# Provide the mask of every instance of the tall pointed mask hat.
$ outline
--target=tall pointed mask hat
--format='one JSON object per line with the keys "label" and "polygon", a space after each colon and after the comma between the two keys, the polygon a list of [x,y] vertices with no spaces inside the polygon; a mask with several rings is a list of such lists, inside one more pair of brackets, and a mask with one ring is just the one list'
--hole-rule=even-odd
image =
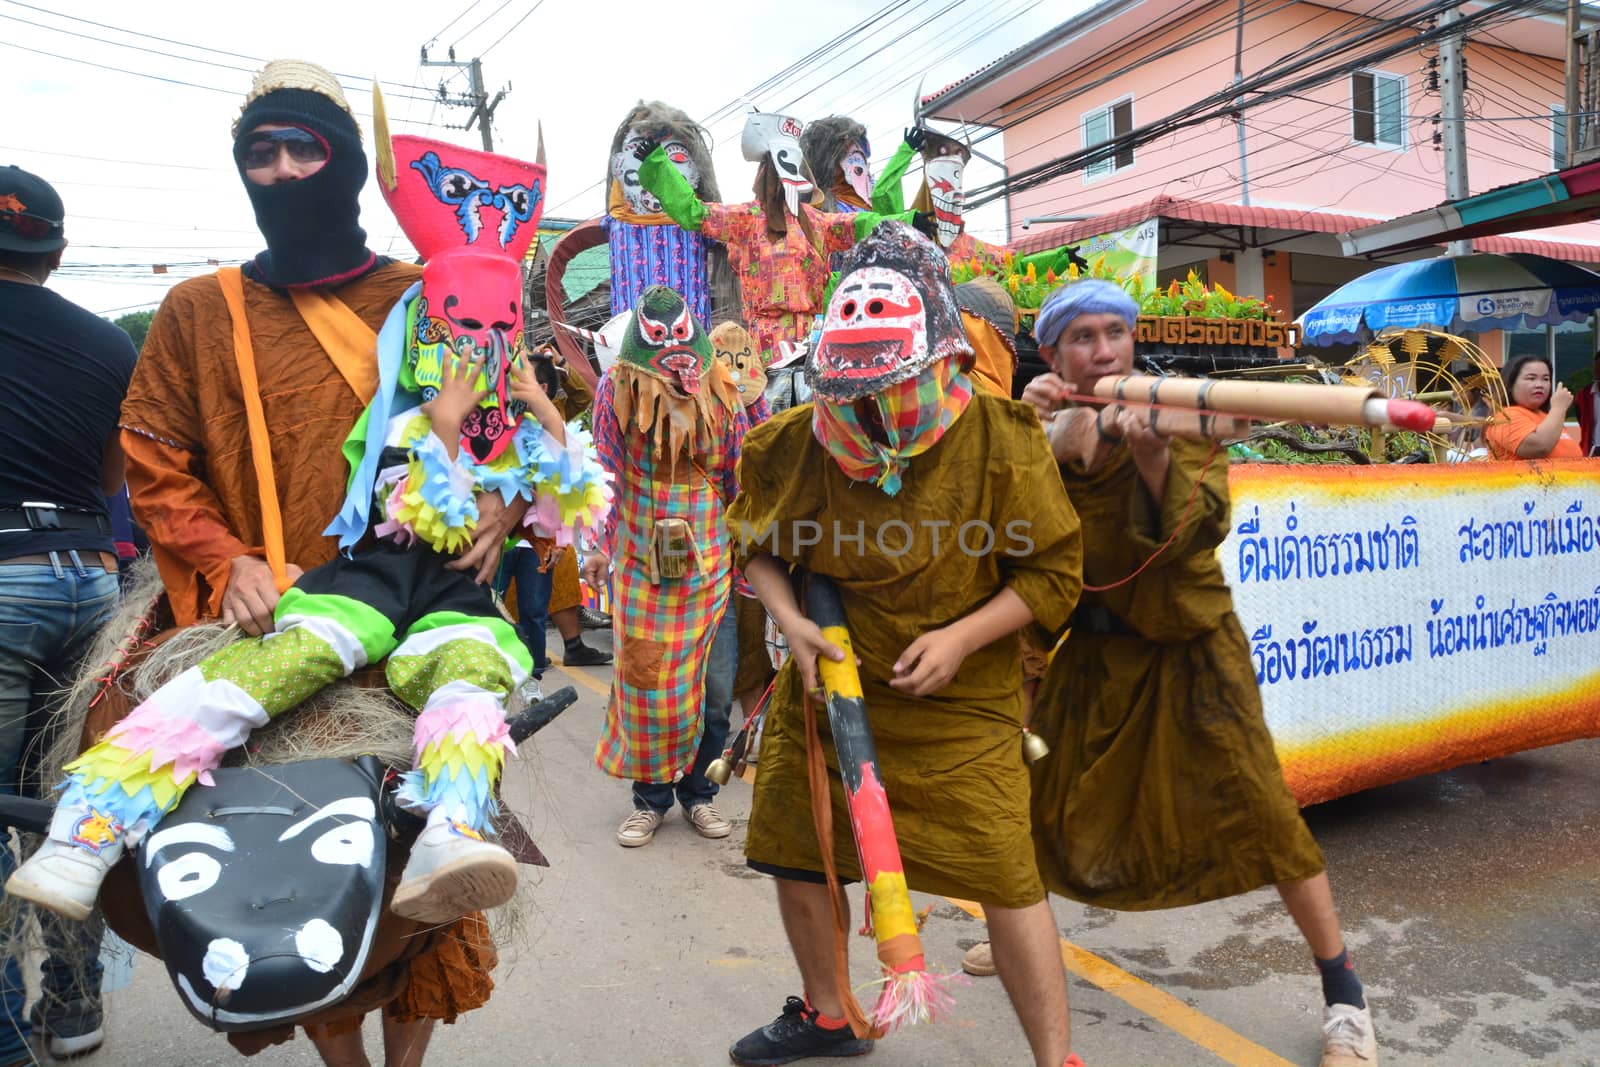
{"label": "tall pointed mask hat", "polygon": [[523,353],[523,282],[521,262],[535,236],[547,194],[542,135],[536,164],[410,135],[390,137],[376,86],[374,96],[380,190],[406,235],[425,261],[421,293],[414,310],[407,359],[418,389],[428,398],[441,385],[443,361],[450,353],[482,359],[483,371],[477,386],[490,392],[463,423],[462,444],[473,460],[481,464],[497,458],[510,444],[524,409],[509,396],[510,372]]}
{"label": "tall pointed mask hat", "polygon": [[741,147],[745,160],[759,163],[764,157],[770,160],[784,192],[786,206],[790,214],[798,214],[801,201],[812,193],[813,186],[805,165],[800,140],[805,126],[798,120],[788,116],[758,112],[748,116],[741,140]]}

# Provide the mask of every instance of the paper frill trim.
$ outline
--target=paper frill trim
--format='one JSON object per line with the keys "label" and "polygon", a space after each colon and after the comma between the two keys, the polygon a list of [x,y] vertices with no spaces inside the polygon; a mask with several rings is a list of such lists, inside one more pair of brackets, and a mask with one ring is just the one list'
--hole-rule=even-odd
{"label": "paper frill trim", "polygon": [[452,460],[436,437],[431,435],[413,448],[403,492],[398,495],[399,507],[393,506],[397,496],[391,494],[389,519],[405,527],[437,551],[454,553],[470,544],[472,531],[476,528],[478,515],[472,470],[462,461]]}
{"label": "paper frill trim", "polygon": [[443,805],[452,818],[459,818],[481,833],[497,809],[493,796],[507,752],[516,752],[503,712],[497,701],[488,696],[478,699],[461,699],[426,708],[418,718],[414,734],[418,767],[402,775],[397,798],[406,805],[428,811]]}
{"label": "paper frill trim", "polygon": [[680,397],[665,380],[621,362],[613,366],[615,381],[613,403],[619,425],[624,433],[637,433],[651,442],[655,459],[670,459],[684,453],[691,446],[696,454],[708,451],[734,412],[741,406],[736,386],[726,366],[713,359],[710,371],[703,376],[701,391],[692,397]]}
{"label": "paper frill trim", "polygon": [[66,766],[70,784],[75,782],[95,805],[114,815],[123,826],[133,826],[142,819],[171,810],[187,787],[196,781],[213,785],[211,771],[220,765],[226,748],[194,720],[180,714],[167,715],[147,701],[111,728],[106,737]]}
{"label": "paper frill trim", "polygon": [[613,475],[600,465],[591,434],[575,421],[565,426],[566,446],[530,419],[520,428],[515,442],[534,504],[524,522],[540,536],[553,538],[563,548],[578,539],[597,537],[613,504]]}

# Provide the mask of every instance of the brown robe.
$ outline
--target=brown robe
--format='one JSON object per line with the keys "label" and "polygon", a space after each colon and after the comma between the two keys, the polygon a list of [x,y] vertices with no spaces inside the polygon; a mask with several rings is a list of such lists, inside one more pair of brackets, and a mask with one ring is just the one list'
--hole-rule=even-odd
{"label": "brown robe", "polygon": [[[971,614],[1008,586],[1028,604],[1042,629],[1057,634],[1078,597],[1079,529],[1035,414],[1026,406],[979,392],[938,443],[908,463],[899,494],[891,497],[869,483],[851,483],[812,435],[810,404],[788,410],[749,432],[740,465],[741,492],[728,516],[737,561],[763,552],[833,578],[840,589],[902,858],[910,888],[1008,907],[1026,907],[1043,898],[1029,831],[1029,778],[1022,751],[1021,667],[1015,638],[1008,636],[968,655],[952,682],[930,697],[911,697],[887,685],[895,661],[917,636]],[[764,727],[746,848],[748,858],[762,865],[815,873],[823,866],[811,817],[799,675],[791,661],[779,674]],[[841,877],[859,878],[859,867],[826,715],[819,722],[833,794],[836,860]],[[822,524],[821,543],[806,548],[790,542],[794,523],[808,520]],[[975,526],[968,531],[965,552],[956,538],[963,523],[983,521],[997,532],[993,550],[984,552]],[[741,540],[741,531],[765,529],[776,523],[779,543]],[[929,523],[942,524],[937,552]],[[902,553],[906,538],[899,522],[917,533]],[[865,544],[853,542],[860,522]]]}
{"label": "brown robe", "polygon": [[1040,871],[1050,890],[1087,904],[1129,910],[1174,907],[1227,897],[1265,885],[1308,878],[1324,869],[1322,856],[1284,782],[1264,717],[1252,661],[1215,550],[1229,532],[1228,452],[1219,448],[1206,468],[1210,443],[1175,440],[1164,501],[1152,501],[1127,449],[1120,449],[1094,474],[1064,464],[1060,472],[1083,529],[1085,586],[1112,586],[1133,573],[1172,538],[1139,577],[1104,592],[1085,591],[1080,608],[1037,693],[1031,727],[1052,749],[1033,769],[1033,819]]}

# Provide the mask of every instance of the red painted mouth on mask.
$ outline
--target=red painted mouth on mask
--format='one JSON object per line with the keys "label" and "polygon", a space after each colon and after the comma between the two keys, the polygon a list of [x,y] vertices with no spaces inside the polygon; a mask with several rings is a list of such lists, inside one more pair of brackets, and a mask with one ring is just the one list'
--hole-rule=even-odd
{"label": "red painted mouth on mask", "polygon": [[659,350],[652,358],[652,364],[664,372],[676,377],[680,388],[689,395],[697,394],[701,385],[700,355],[688,346],[675,345]]}
{"label": "red painted mouth on mask", "polygon": [[936,221],[941,222],[959,225],[963,221],[963,217],[961,213],[944,210],[935,206],[934,214]]}
{"label": "red painted mouth on mask", "polygon": [[912,352],[913,332],[906,327],[880,327],[874,328],[840,329],[824,333],[820,339],[818,357],[822,377],[826,379],[869,379],[877,377],[902,365]]}

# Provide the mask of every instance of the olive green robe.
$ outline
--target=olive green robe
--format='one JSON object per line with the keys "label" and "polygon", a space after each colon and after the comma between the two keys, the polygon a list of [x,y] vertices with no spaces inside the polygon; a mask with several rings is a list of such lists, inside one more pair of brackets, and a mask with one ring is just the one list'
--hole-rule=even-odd
{"label": "olive green robe", "polygon": [[[833,578],[840,588],[897,837],[910,888],[1010,907],[1025,907],[1043,898],[1029,831],[1029,779],[1021,748],[1021,668],[1016,639],[1008,636],[968,655],[951,683],[930,697],[910,697],[887,685],[895,661],[917,636],[970,614],[1008,586],[1018,594],[1053,640],[1075,603],[1080,585],[1079,529],[1036,415],[1019,403],[979,393],[937,444],[908,463],[899,495],[891,496],[867,482],[850,482],[811,434],[811,404],[788,410],[748,433],[740,466],[741,491],[728,516],[738,564],[761,552]],[[819,873],[823,864],[811,815],[800,678],[792,661],[779,673],[764,728],[745,853],[755,864]],[[841,878],[861,877],[825,710],[817,708],[832,789],[835,855]],[[979,522],[995,532],[994,544],[986,546]]]}
{"label": "olive green robe", "polygon": [[1084,591],[1082,605],[1037,694],[1031,727],[1053,750],[1033,767],[1033,818],[1039,867],[1049,889],[1084,903],[1127,910],[1174,907],[1230,896],[1265,885],[1306,878],[1323,870],[1323,858],[1286,786],[1265,721],[1249,650],[1215,551],[1229,530],[1228,453],[1205,442],[1174,441],[1164,501],[1153,501],[1125,447],[1093,474],[1066,464],[1060,473],[1084,530],[1084,582],[1087,587],[1117,584],[1157,554],[1138,578],[1102,592]]}

